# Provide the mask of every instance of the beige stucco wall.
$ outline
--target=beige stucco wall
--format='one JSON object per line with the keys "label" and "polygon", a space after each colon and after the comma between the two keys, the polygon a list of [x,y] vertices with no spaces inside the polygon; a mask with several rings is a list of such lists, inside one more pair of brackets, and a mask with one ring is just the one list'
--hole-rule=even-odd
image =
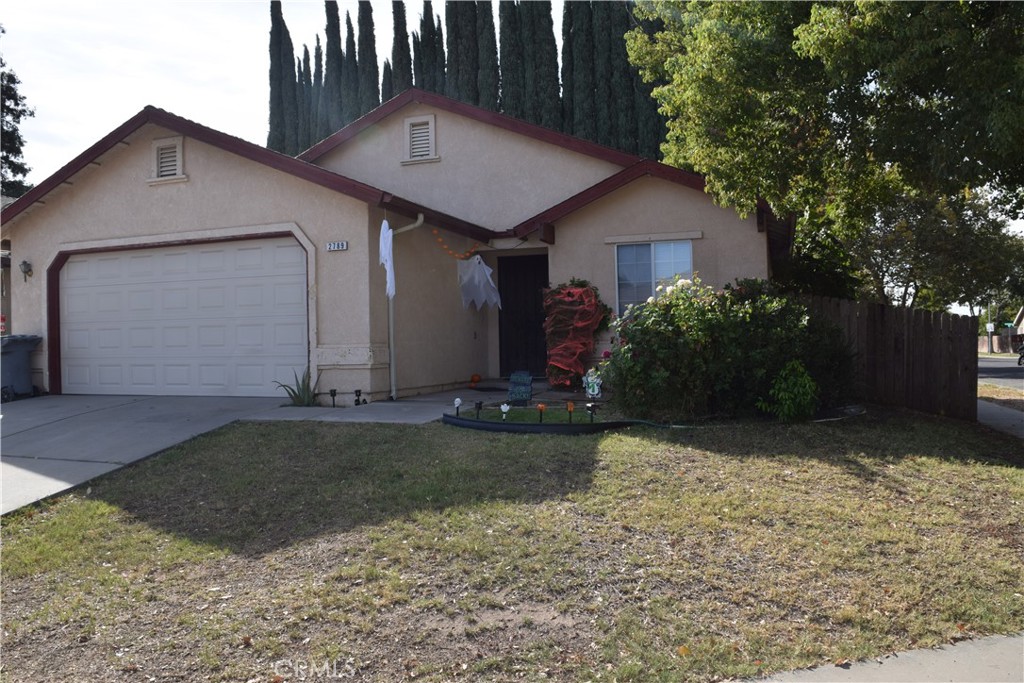
{"label": "beige stucco wall", "polygon": [[[394,309],[395,365],[399,397],[465,384],[473,374],[487,375],[487,353],[490,340],[488,326],[489,307],[480,312],[473,306],[463,308],[457,274],[457,261],[447,250],[462,254],[478,243],[427,224],[395,235],[393,242],[395,265],[396,295],[392,302]],[[388,302],[385,292],[385,270],[379,263],[378,242],[371,246],[370,301],[372,339],[375,345],[388,345]],[[414,221],[394,214],[387,216],[390,226],[397,232]],[[370,220],[379,237],[379,223],[386,215],[377,209]],[[387,370],[384,378],[390,384]],[[375,398],[387,397],[386,393]]]}
{"label": "beige stucco wall", "polygon": [[556,223],[556,244],[549,248],[549,265],[552,284],[566,282],[572,277],[587,279],[598,287],[606,303],[616,308],[615,244],[608,241],[621,236],[643,237],[642,242],[676,239],[699,232],[701,237],[692,239],[693,268],[705,284],[718,288],[740,277],[768,277],[768,255],[765,233],[758,233],[754,216],[742,219],[731,209],[718,207],[702,192],[657,178],[644,177],[585,207]]}
{"label": "beige stucco wall", "polygon": [[[414,103],[402,109],[318,160],[318,165],[369,184],[425,206],[494,230],[506,230],[621,170],[620,166],[445,111]],[[406,142],[405,119],[425,114],[435,114],[436,144],[439,161],[402,165]]]}
{"label": "beige stucco wall", "polygon": [[[3,237],[12,241],[12,258],[31,261],[35,274],[25,282],[12,278],[14,333],[42,335],[45,339],[33,359],[34,368],[46,369],[46,271],[59,251],[140,246],[172,240],[228,239],[234,236],[289,231],[306,250],[311,356],[313,367],[322,371],[321,389],[328,381],[344,394],[355,388],[370,389],[372,372],[386,362],[386,349],[369,344],[369,261],[370,235],[367,204],[186,137],[183,145],[184,169],[188,181],[150,186],[152,140],[175,136],[172,132],[146,125],[131,136],[128,145],[119,145],[53,193],[3,228]],[[348,240],[349,251],[325,253],[327,241]],[[41,383],[48,387],[50,379],[43,374]]]}

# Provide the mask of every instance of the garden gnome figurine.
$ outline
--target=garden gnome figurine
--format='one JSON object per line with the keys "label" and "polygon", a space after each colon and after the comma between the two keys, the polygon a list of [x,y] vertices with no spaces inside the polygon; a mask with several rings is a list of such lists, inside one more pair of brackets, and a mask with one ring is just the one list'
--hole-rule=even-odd
{"label": "garden gnome figurine", "polygon": [[601,398],[601,389],[602,381],[598,374],[596,368],[591,368],[582,379],[583,386],[588,399]]}

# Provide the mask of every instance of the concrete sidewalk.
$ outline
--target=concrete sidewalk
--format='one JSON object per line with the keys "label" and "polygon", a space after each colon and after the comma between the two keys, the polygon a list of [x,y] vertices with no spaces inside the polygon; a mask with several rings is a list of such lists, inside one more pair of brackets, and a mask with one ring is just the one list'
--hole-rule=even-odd
{"label": "concrete sidewalk", "polygon": [[978,422],[993,429],[1013,435],[1024,440],[1024,412],[1019,411],[987,401],[978,399]]}
{"label": "concrete sidewalk", "polygon": [[778,674],[761,680],[800,683],[859,683],[880,682],[903,683],[919,682],[926,683],[940,682],[963,683],[1021,683],[1024,679],[1024,633],[1010,636],[994,636],[967,641],[939,648],[917,650],[894,654],[842,667],[832,665]]}

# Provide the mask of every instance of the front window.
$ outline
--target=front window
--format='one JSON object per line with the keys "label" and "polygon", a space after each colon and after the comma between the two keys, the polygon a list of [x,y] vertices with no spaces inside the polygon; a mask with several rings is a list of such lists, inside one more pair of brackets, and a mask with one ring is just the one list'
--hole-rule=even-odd
{"label": "front window", "polygon": [[617,275],[618,311],[621,316],[628,305],[646,302],[649,297],[654,296],[656,286],[673,284],[678,278],[692,278],[692,248],[690,240],[646,243],[618,244],[616,253]]}

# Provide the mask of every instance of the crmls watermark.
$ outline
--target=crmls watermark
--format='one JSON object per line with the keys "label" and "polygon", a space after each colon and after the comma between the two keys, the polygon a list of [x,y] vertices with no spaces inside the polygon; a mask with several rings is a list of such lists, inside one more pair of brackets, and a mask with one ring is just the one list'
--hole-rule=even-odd
{"label": "crmls watermark", "polygon": [[350,658],[344,661],[340,660],[319,660],[283,659],[275,661],[272,668],[274,675],[285,680],[328,680],[353,679],[357,672],[354,663],[354,659]]}

